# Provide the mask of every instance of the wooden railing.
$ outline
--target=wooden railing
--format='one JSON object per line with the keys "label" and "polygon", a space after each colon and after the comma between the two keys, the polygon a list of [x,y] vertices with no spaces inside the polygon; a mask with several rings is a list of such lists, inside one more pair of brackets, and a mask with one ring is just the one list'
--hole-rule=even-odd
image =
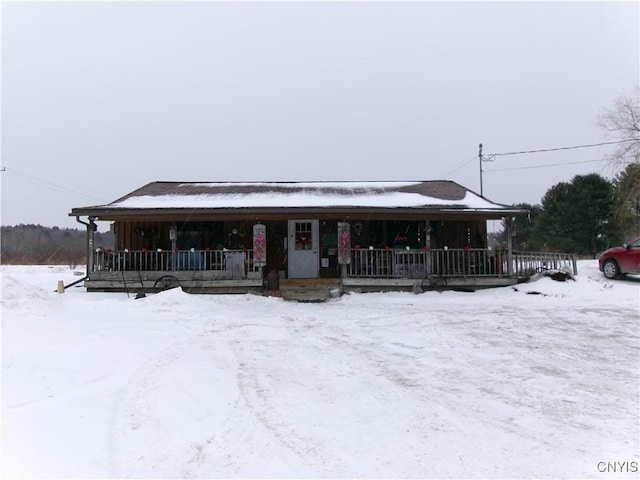
{"label": "wooden railing", "polygon": [[560,253],[513,252],[514,275],[518,277],[528,277],[538,272],[549,270],[567,270],[573,275],[577,275],[577,269],[576,256],[572,254]]}
{"label": "wooden railing", "polygon": [[[575,256],[570,254],[514,252],[510,256],[506,250],[474,249],[434,249],[430,250],[402,249],[361,249],[352,251],[351,263],[347,265],[346,272],[347,277],[385,277],[408,278],[424,278],[428,276],[451,277],[485,276],[498,277],[506,276],[523,277],[529,276],[536,271],[567,268],[575,275],[577,272]],[[511,258],[511,268],[508,267]]]}
{"label": "wooden railing", "polygon": [[431,264],[432,268],[429,274],[443,277],[452,276],[507,276],[509,271],[508,268],[508,259],[507,252],[503,250],[473,249],[436,249],[429,252],[432,258]]}
{"label": "wooden railing", "polygon": [[424,278],[430,275],[445,276],[501,276],[507,273],[505,252],[482,249],[435,249],[431,250],[415,249],[362,249],[352,251],[352,261],[347,267],[347,276],[360,277],[388,277],[411,278]]}
{"label": "wooden railing", "polygon": [[112,251],[97,249],[94,255],[93,271],[186,271],[209,270],[228,270],[240,272],[259,271],[253,264],[253,250],[192,250],[178,251],[156,250],[122,250]]}
{"label": "wooden railing", "polygon": [[[452,277],[490,276],[495,277],[511,276],[522,278],[544,270],[554,270],[567,269],[573,274],[577,274],[576,259],[573,254],[516,252],[509,255],[503,250],[475,249],[353,249],[351,253],[351,263],[346,265],[346,277],[395,278],[425,278],[429,276]],[[251,272],[260,272],[259,268],[253,265],[253,250],[194,250],[178,251],[156,250],[129,250],[107,251],[99,249],[94,252],[93,271],[197,271],[201,270],[218,271],[231,271],[234,275]]]}

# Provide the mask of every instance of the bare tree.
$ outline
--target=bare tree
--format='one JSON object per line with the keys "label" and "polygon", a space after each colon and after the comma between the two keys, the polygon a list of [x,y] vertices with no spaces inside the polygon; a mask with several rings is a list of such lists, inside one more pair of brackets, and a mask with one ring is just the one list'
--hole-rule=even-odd
{"label": "bare tree", "polygon": [[632,95],[624,95],[615,100],[611,108],[603,110],[599,117],[599,125],[606,133],[607,140],[611,141],[620,142],[608,157],[609,165],[613,172],[617,174],[614,180],[615,195],[614,216],[616,226],[623,235],[630,238],[640,233],[640,124],[640,87],[636,87]]}
{"label": "bare tree", "polygon": [[631,95],[623,95],[614,101],[613,107],[602,110],[599,116],[599,125],[606,133],[607,140],[620,142],[616,147],[612,154],[608,155],[610,164],[616,172],[623,170],[628,164],[640,162],[640,87],[637,87]]}
{"label": "bare tree", "polygon": [[640,163],[633,163],[627,165],[625,169],[617,175],[614,180],[615,196],[615,202],[614,209],[615,221],[623,236],[629,242],[640,235]]}

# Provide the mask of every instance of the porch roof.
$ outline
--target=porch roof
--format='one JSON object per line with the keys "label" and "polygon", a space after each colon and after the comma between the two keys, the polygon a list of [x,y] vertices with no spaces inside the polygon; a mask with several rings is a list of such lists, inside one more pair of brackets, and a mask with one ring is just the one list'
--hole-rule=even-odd
{"label": "porch roof", "polygon": [[72,209],[71,216],[91,216],[104,220],[109,220],[145,216],[157,218],[169,215],[210,215],[217,216],[233,214],[304,214],[309,213],[366,214],[400,213],[409,214],[469,215],[490,218],[499,218],[506,215],[522,213],[521,209],[492,202],[452,181],[382,181],[360,182],[160,182],[150,183],[108,204]]}

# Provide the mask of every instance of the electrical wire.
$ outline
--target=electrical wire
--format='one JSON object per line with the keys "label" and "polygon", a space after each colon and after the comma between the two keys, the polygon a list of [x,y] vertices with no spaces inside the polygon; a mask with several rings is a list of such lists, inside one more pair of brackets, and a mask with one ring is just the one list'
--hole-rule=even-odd
{"label": "electrical wire", "polygon": [[564,150],[568,150],[593,147],[623,143],[635,141],[640,141],[640,138],[636,138],[632,139],[628,139],[616,141],[604,142],[592,144],[588,144],[566,147],[560,147],[544,149],[531,150],[511,152],[507,152],[491,154],[488,155],[489,159],[492,159],[497,156],[506,156],[511,155],[526,154],[547,152]]}
{"label": "electrical wire", "polygon": [[81,197],[94,201],[102,202],[101,199],[86,194],[39,178],[20,171],[14,168],[10,168],[3,166],[1,170],[3,174],[11,176],[19,180],[39,186],[60,193],[66,193]]}
{"label": "electrical wire", "polygon": [[516,170],[532,169],[553,167],[565,165],[580,164],[590,163],[603,162],[608,161],[605,159],[598,159],[596,160],[577,161],[571,162],[566,162],[550,164],[532,166],[516,167],[497,169],[484,170],[483,173],[489,173],[505,171]]}
{"label": "electrical wire", "polygon": [[473,161],[478,159],[475,157],[467,161],[441,177],[440,178],[439,180],[447,179],[450,175],[456,172]]}

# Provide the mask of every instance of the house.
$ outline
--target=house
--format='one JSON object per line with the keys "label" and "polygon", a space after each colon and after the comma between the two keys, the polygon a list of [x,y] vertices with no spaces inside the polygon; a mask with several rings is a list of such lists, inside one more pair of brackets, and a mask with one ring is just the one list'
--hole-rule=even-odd
{"label": "house", "polygon": [[[510,249],[511,233],[509,229],[513,216],[525,213],[521,209],[492,202],[452,181],[373,181],[367,182],[152,182],[106,205],[74,208],[70,214],[87,227],[87,289],[100,291],[137,290],[156,291],[178,285],[189,292],[276,292],[288,288],[301,290],[315,288],[366,291],[463,287],[474,288],[513,284],[522,274],[522,263]],[[487,248],[487,220],[506,219],[508,242],[504,251]],[[115,251],[107,251],[94,244],[93,235],[98,222],[109,221],[116,237]]]}

